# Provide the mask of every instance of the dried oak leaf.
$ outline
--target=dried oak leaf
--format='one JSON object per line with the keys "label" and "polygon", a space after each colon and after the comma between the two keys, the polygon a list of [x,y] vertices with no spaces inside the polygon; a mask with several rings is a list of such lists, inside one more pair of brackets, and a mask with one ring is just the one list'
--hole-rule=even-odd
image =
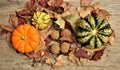
{"label": "dried oak leaf", "polygon": [[96,61],[102,58],[100,57],[103,55],[104,51],[105,48],[102,49],[97,51],[95,51],[95,53],[92,58],[92,60]]}
{"label": "dried oak leaf", "polygon": [[25,18],[18,16],[18,25],[27,23],[27,20]]}
{"label": "dried oak leaf", "polygon": [[69,54],[69,55],[68,59],[72,62],[78,65],[79,65],[79,60],[75,55],[75,50],[72,50]]}
{"label": "dried oak leaf", "polygon": [[[74,33],[76,28],[76,23],[80,18],[80,16],[76,13],[72,13],[74,14],[71,14],[65,17],[66,23],[66,27],[70,29],[71,30],[73,31],[70,31]],[[70,27],[71,25],[71,29]]]}
{"label": "dried oak leaf", "polygon": [[63,0],[55,0],[56,2],[55,1],[55,6],[59,7],[63,2]]}
{"label": "dried oak leaf", "polygon": [[91,13],[92,15],[96,15],[96,14],[100,16],[104,19],[109,20],[111,15],[109,14],[110,13],[103,9],[95,9],[97,10],[93,10]]}
{"label": "dried oak leaf", "polygon": [[38,0],[38,4],[43,7],[48,7],[48,6],[47,2],[50,0]]}
{"label": "dried oak leaf", "polygon": [[[65,12],[66,11],[70,10],[70,7],[73,5],[69,2],[63,2],[61,5],[62,8],[63,6]],[[64,13],[64,12],[63,11],[63,13]]]}
{"label": "dried oak leaf", "polygon": [[54,7],[55,6],[55,2],[57,1],[54,0],[50,0],[47,2],[48,6],[50,6]]}
{"label": "dried oak leaf", "polygon": [[11,40],[12,33],[10,32],[9,31],[6,35],[6,39],[9,43]]}
{"label": "dried oak leaf", "polygon": [[46,62],[47,64],[51,64],[51,59],[50,61],[51,53],[47,50],[45,50],[43,55],[40,55],[40,59],[39,57],[40,62]]}
{"label": "dried oak leaf", "polygon": [[40,33],[40,35],[43,39],[44,40],[51,34],[52,30],[51,31],[52,21],[50,21],[49,26],[48,24],[47,28],[44,29],[39,31]]}
{"label": "dried oak leaf", "polygon": [[32,15],[31,12],[26,9],[24,9],[22,10],[18,12],[17,12],[19,16],[31,16]]}
{"label": "dried oak leaf", "polygon": [[28,9],[31,13],[32,15],[34,13],[35,9],[34,5],[36,1],[37,0],[29,0],[26,5],[26,9]]}
{"label": "dried oak leaf", "polygon": [[15,29],[10,25],[0,24],[0,27],[5,30],[9,32],[11,32]]}
{"label": "dried oak leaf", "polygon": [[1,40],[3,37],[5,40],[4,35],[6,38],[6,34],[9,32],[3,29],[2,28],[0,32],[0,36]]}
{"label": "dried oak leaf", "polygon": [[66,28],[65,27],[65,22],[61,16],[62,15],[58,15],[57,20],[54,22],[62,29]]}
{"label": "dried oak leaf", "polygon": [[39,46],[33,51],[36,53],[40,52],[39,53],[41,57],[42,56],[45,54],[45,51],[47,48],[45,44],[45,42],[43,38],[41,36],[41,40]]}
{"label": "dried oak leaf", "polygon": [[40,57],[38,53],[30,52],[29,53],[25,53],[25,55],[29,56],[28,57],[33,59],[34,58],[39,58]]}
{"label": "dried oak leaf", "polygon": [[10,18],[9,21],[10,25],[11,25],[16,28],[18,26],[19,22],[18,21],[18,17],[14,14],[10,14]]}
{"label": "dried oak leaf", "polygon": [[45,8],[44,8],[40,10],[43,10],[50,15],[51,18],[57,18],[58,17],[58,13],[55,12]]}
{"label": "dried oak leaf", "polygon": [[4,35],[5,33],[2,29],[0,32],[0,37]]}
{"label": "dried oak leaf", "polygon": [[91,6],[87,6],[89,7],[79,7],[78,6],[77,11],[82,18],[86,17],[88,14],[92,14],[90,13],[95,9]]}
{"label": "dried oak leaf", "polygon": [[75,52],[75,56],[79,58],[90,59],[90,57],[87,53],[86,51],[81,48],[77,48]]}
{"label": "dried oak leaf", "polygon": [[65,60],[64,55],[60,55],[56,58],[56,62],[53,64],[53,68],[57,67],[66,66],[70,63],[67,62],[67,60]]}
{"label": "dried oak leaf", "polygon": [[44,40],[46,45],[47,45],[52,41],[50,37],[48,37]]}
{"label": "dried oak leaf", "polygon": [[48,6],[48,9],[53,11],[59,14],[62,14],[64,12],[64,8],[62,7],[54,7],[50,6],[49,8]]}
{"label": "dried oak leaf", "polygon": [[50,6],[55,7],[60,7],[60,6],[63,2],[63,0],[50,0],[46,3]]}
{"label": "dried oak leaf", "polygon": [[29,0],[27,3],[27,7],[31,7],[34,6],[36,0]]}
{"label": "dried oak leaf", "polygon": [[81,6],[88,6],[90,4],[92,0],[81,0]]}

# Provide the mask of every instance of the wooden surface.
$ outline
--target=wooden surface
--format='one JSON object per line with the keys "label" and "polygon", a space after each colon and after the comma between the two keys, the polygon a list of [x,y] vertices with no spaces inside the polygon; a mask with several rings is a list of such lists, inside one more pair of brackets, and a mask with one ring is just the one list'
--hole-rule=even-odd
{"label": "wooden surface", "polygon": [[[110,23],[112,27],[115,31],[116,36],[115,43],[113,46],[109,46],[105,51],[104,56],[103,54],[102,59],[96,62],[88,62],[84,63],[84,65],[83,66],[79,66],[72,64],[70,64],[70,66],[58,68],[55,70],[120,70],[120,0],[95,0],[92,2],[97,2],[99,1],[101,5],[101,8],[105,9],[110,12],[110,13],[112,16],[112,21],[111,19]],[[10,46],[8,44],[4,39],[0,39],[0,70],[50,70],[50,66],[46,65],[41,65],[40,63],[35,65],[34,67],[31,67],[32,60],[25,56],[21,54],[16,53],[16,51]],[[16,10],[20,10],[24,5],[26,1],[27,0],[0,0],[0,23],[4,23],[8,24],[9,16],[9,14],[14,13],[15,13]],[[74,5],[75,6],[79,5],[80,4],[80,0],[65,0],[67,1],[71,1]]]}

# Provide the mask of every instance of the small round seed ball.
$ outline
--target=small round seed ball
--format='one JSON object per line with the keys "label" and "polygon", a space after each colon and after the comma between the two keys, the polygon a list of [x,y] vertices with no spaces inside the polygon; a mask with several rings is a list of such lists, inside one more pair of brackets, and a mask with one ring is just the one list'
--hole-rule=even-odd
{"label": "small round seed ball", "polygon": [[63,53],[67,53],[68,52],[70,47],[70,43],[66,42],[63,42],[61,45],[61,52]]}
{"label": "small round seed ball", "polygon": [[60,50],[60,48],[59,44],[55,43],[51,45],[50,49],[53,54],[59,54]]}
{"label": "small round seed ball", "polygon": [[52,31],[51,35],[50,35],[53,40],[58,40],[59,38],[59,31],[55,30],[52,30]]}
{"label": "small round seed ball", "polygon": [[71,36],[71,31],[68,29],[63,29],[61,32],[61,36]]}

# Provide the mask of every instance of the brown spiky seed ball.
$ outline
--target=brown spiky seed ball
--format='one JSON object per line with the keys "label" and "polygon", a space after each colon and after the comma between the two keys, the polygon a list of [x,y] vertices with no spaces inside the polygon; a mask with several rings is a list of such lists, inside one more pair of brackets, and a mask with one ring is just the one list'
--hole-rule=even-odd
{"label": "brown spiky seed ball", "polygon": [[71,31],[68,29],[63,29],[61,32],[61,36],[71,36]]}
{"label": "brown spiky seed ball", "polygon": [[67,53],[68,52],[70,47],[70,43],[66,42],[64,42],[62,43],[60,49],[61,47],[61,52],[63,53]]}
{"label": "brown spiky seed ball", "polygon": [[50,35],[53,40],[58,40],[59,38],[59,31],[57,30],[52,30],[52,33]]}
{"label": "brown spiky seed ball", "polygon": [[59,44],[55,43],[51,45],[50,49],[53,54],[59,54],[60,50],[60,48]]}

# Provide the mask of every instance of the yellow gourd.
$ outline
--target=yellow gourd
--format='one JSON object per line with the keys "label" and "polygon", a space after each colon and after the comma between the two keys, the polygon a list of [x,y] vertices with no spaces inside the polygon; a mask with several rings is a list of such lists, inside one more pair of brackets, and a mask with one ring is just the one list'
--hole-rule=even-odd
{"label": "yellow gourd", "polygon": [[32,19],[32,24],[38,29],[45,29],[48,25],[50,21],[50,15],[44,12],[35,12]]}

